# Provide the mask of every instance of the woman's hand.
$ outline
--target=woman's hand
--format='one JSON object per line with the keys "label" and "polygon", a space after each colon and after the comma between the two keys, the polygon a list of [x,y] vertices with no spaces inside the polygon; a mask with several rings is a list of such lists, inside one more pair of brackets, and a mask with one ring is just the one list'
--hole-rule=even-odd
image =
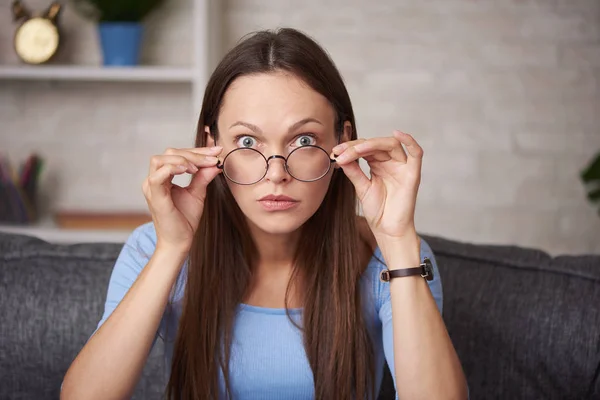
{"label": "woman's hand", "polygon": [[[218,155],[222,152],[221,146],[213,148],[168,149],[161,155],[151,157],[149,173],[143,184],[143,191],[155,226],[157,237],[157,247],[173,249],[180,252],[189,252],[194,234],[197,229],[203,211],[207,185],[222,171],[216,167]],[[185,173],[194,174],[188,187],[181,187],[172,183],[172,177]]]}
{"label": "woman's hand", "polygon": [[[393,136],[357,140],[342,143],[333,149],[338,164],[353,184],[361,203],[364,215],[377,241],[402,239],[410,235],[413,239],[417,233],[414,224],[414,216],[417,194],[420,182],[423,151],[413,137],[405,133],[394,131]],[[370,167],[371,173],[371,180],[361,169],[357,161],[361,157],[365,159]],[[406,152],[401,145],[406,145]]]}

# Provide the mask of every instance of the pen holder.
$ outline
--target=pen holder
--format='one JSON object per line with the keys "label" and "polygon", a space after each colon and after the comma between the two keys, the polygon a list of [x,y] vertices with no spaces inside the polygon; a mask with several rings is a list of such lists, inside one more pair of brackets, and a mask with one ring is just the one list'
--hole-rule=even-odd
{"label": "pen holder", "polygon": [[22,164],[17,175],[6,159],[0,156],[0,223],[16,225],[26,225],[37,221],[38,217],[37,206],[36,202],[38,178],[41,171],[42,160],[34,154],[29,157],[26,162]]}

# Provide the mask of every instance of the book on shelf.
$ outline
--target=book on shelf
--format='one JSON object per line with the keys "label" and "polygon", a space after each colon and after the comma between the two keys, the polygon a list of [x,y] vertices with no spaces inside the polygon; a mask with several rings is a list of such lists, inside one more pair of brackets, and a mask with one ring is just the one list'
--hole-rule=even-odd
{"label": "book on shelf", "polygon": [[16,170],[5,155],[0,154],[0,223],[5,223],[19,225],[31,224],[37,220],[37,213],[36,200],[39,177],[43,168],[44,162],[37,154],[33,153]]}
{"label": "book on shelf", "polygon": [[75,211],[61,210],[56,213],[54,218],[58,227],[62,229],[104,230],[132,230],[141,225],[152,221],[151,215],[146,212],[122,211],[107,211],[81,210]]}

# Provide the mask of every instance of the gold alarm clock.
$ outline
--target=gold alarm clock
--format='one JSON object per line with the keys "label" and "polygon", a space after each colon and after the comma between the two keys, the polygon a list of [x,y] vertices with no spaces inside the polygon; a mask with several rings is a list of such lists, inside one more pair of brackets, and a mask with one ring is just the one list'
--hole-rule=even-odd
{"label": "gold alarm clock", "polygon": [[50,60],[56,53],[59,47],[60,41],[60,34],[57,23],[57,19],[61,9],[61,5],[54,1],[45,12],[39,15],[32,15],[25,7],[21,1],[15,0],[12,6],[14,20],[18,21],[22,20],[15,33],[14,38],[14,47],[17,54],[22,61],[29,64],[41,64]]}

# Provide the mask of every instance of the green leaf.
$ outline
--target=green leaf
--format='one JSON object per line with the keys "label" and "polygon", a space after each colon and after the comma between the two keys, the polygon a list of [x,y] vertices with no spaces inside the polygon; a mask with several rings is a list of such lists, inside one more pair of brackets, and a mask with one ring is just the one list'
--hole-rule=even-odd
{"label": "green leaf", "polygon": [[597,188],[597,189],[589,191],[587,196],[590,201],[593,202],[599,202],[600,200],[600,188]]}
{"label": "green leaf", "polygon": [[598,153],[593,161],[582,171],[580,175],[582,180],[585,185],[587,193],[587,197],[590,202],[598,205],[598,213],[600,216],[600,153]]}
{"label": "green leaf", "polygon": [[151,12],[163,3],[164,0],[69,0],[73,5],[74,10],[87,18],[100,22],[140,22]]}
{"label": "green leaf", "polygon": [[589,166],[584,169],[581,174],[581,177],[585,183],[596,181],[600,180],[600,154],[599,152],[593,162],[591,162]]}

